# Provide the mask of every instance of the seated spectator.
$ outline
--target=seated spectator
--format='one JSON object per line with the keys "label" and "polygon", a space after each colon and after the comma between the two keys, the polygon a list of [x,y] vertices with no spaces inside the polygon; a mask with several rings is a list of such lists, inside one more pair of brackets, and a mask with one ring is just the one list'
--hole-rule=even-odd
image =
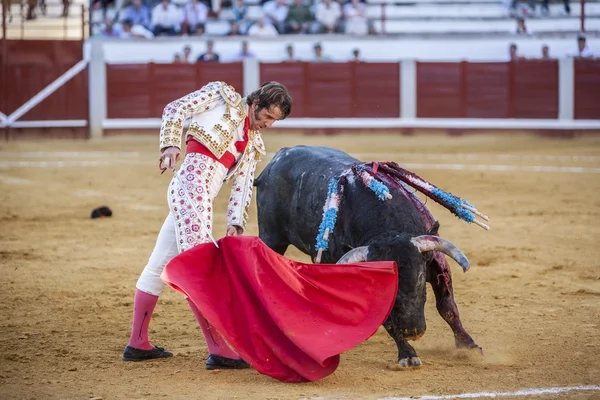
{"label": "seated spectator", "polygon": [[152,21],[151,23],[154,35],[158,36],[162,34],[173,35],[180,32],[181,22],[181,12],[174,4],[170,3],[170,0],[163,0],[157,5],[156,5],[152,12]]}
{"label": "seated spectator", "polygon": [[191,63],[191,47],[188,45],[186,45],[183,50],[183,57],[182,62],[185,63]]}
{"label": "seated spectator", "polygon": [[549,54],[549,46],[545,44],[542,47],[542,54],[541,59],[546,60],[551,60],[552,58]]}
{"label": "seated spectator", "polygon": [[227,35],[228,36],[239,36],[243,35],[243,34],[240,29],[240,25],[237,23],[232,21],[230,26],[230,30]]}
{"label": "seated spectator", "polygon": [[90,11],[90,22],[91,34],[94,35],[99,34],[101,30],[105,20],[105,14],[104,10],[102,6],[102,0],[95,0],[92,4]]}
{"label": "seated spectator", "polygon": [[346,23],[345,24],[345,30],[346,34],[357,35],[367,35],[369,31],[368,29],[367,10],[366,5],[358,0],[351,0],[350,2],[344,5],[343,12]]}
{"label": "seated spectator", "polygon": [[181,64],[182,62],[181,56],[177,53],[176,53],[174,57],[173,63],[176,64]]}
{"label": "seated spectator", "polygon": [[247,41],[245,40],[243,41],[242,42],[242,48],[240,53],[238,53],[234,59],[234,61],[242,61],[246,58],[256,58],[255,54],[249,50],[249,46]]}
{"label": "seated spectator", "polygon": [[279,32],[284,32],[285,23],[288,13],[288,7],[285,0],[271,0],[266,2],[263,6],[263,10],[265,17],[265,22],[271,24],[276,27]]}
{"label": "seated spectator", "polygon": [[339,32],[341,29],[341,19],[342,13],[340,4],[336,1],[328,0],[324,0],[316,5],[316,19],[319,25],[319,29],[321,33],[328,33]]}
{"label": "seated spectator", "polygon": [[105,19],[109,19],[114,22],[116,22],[118,18],[119,14],[119,10],[117,6],[115,4],[114,0],[107,0],[104,6],[104,15]]}
{"label": "seated spectator", "polygon": [[275,37],[279,34],[276,28],[271,24],[265,21],[265,18],[261,16],[257,19],[256,23],[251,26],[248,31],[248,36],[259,37]]}
{"label": "seated spectator", "polygon": [[515,61],[523,59],[526,59],[523,57],[518,55],[517,50],[517,46],[515,43],[511,43],[509,47],[509,59],[506,61]]}
{"label": "seated spectator", "polygon": [[150,13],[148,8],[144,5],[143,5],[141,0],[133,0],[132,4],[124,10],[122,17],[122,21],[129,20],[133,26],[140,25],[146,28],[150,28],[151,21],[150,20]]}
{"label": "seated spectator", "polygon": [[205,24],[208,18],[208,14],[209,10],[207,6],[203,3],[198,0],[190,0],[183,8],[182,15],[182,23],[186,28],[188,34],[196,34],[199,28],[202,28],[202,34],[204,31]]}
{"label": "seated spectator", "polygon": [[244,0],[236,0],[231,9],[234,18],[233,19],[234,22],[240,24],[245,21],[246,21],[248,11],[248,7],[244,4]]}
{"label": "seated spectator", "polygon": [[287,57],[281,62],[287,62],[285,63],[292,62],[296,62],[300,61],[298,60],[294,57],[294,50],[292,44],[288,44],[286,47],[286,49]]}
{"label": "seated spectator", "polygon": [[210,41],[207,41],[207,51],[203,54],[198,57],[197,62],[219,62],[219,58],[220,59],[218,54],[214,52],[214,43],[212,40],[208,40]]}
{"label": "seated spectator", "polygon": [[593,58],[594,56],[592,52],[586,43],[586,37],[584,34],[580,33],[577,38],[577,50],[569,55],[572,57],[577,58]]}
{"label": "seated spectator", "polygon": [[304,34],[308,32],[311,25],[314,19],[309,7],[303,4],[303,0],[294,0],[294,3],[289,7],[288,14],[286,20],[286,33],[300,33]]}
{"label": "seated spectator", "polygon": [[123,38],[137,38],[152,39],[154,36],[151,31],[150,31],[143,26],[138,24],[139,25],[134,25],[130,20],[126,20],[122,22],[122,31],[120,37]]}
{"label": "seated spectator", "polygon": [[354,49],[352,53],[353,55],[353,56],[350,61],[351,62],[361,62],[359,54],[360,54],[360,50],[358,49]]}
{"label": "seated spectator", "polygon": [[109,19],[106,19],[104,28],[100,30],[100,35],[107,38],[119,38],[121,34],[120,30],[119,30],[113,26],[113,21]]}
{"label": "seated spectator", "polygon": [[517,25],[516,30],[516,34],[527,35],[531,35],[532,33],[533,32],[529,31],[525,23],[525,19],[520,16],[516,18],[516,23]]}
{"label": "seated spectator", "polygon": [[320,43],[316,43],[314,46],[314,57],[313,61],[316,62],[330,62],[331,58],[327,56],[323,55],[322,47]]}

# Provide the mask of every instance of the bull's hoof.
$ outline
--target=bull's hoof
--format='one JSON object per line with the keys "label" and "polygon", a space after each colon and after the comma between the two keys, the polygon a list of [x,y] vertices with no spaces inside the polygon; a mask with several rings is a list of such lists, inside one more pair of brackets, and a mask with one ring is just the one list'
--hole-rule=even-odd
{"label": "bull's hoof", "polygon": [[399,371],[400,370],[407,370],[413,368],[418,368],[422,366],[422,363],[419,357],[415,356],[416,357],[408,358],[403,358],[398,361],[398,363],[388,365],[388,369]]}
{"label": "bull's hoof", "polygon": [[422,363],[419,357],[413,357],[410,359],[410,363],[412,367],[417,368],[422,366]]}
{"label": "bull's hoof", "polygon": [[458,338],[455,338],[455,344],[457,349],[474,350],[478,350],[478,352],[482,355],[483,355],[483,351],[481,347],[477,344],[469,337],[468,339],[460,338],[456,337]]}

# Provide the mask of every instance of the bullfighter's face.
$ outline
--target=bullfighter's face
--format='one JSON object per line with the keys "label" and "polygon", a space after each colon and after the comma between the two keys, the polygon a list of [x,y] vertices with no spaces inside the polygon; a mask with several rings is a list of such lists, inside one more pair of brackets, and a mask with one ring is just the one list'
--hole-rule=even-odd
{"label": "bullfighter's face", "polygon": [[270,128],[274,122],[282,118],[282,113],[278,106],[272,106],[268,108],[264,108],[258,109],[257,104],[253,104],[249,107],[248,118],[249,116],[250,128],[252,130],[260,130]]}

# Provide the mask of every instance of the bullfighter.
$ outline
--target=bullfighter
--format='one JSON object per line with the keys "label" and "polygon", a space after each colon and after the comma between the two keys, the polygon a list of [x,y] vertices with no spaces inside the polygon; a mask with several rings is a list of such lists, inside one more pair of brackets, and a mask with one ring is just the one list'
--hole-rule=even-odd
{"label": "bullfighter", "polygon": [[[285,86],[277,82],[267,82],[244,98],[225,82],[215,81],[207,84],[200,89],[170,103],[164,108],[160,133],[160,156],[159,167],[163,172],[168,169],[174,170],[180,158],[183,127],[186,120],[191,117],[186,136],[186,154],[181,166],[168,187],[167,198],[170,211],[160,230],[154,249],[136,284],[132,329],[129,342],[122,355],[125,361],[140,361],[159,358],[171,357],[173,353],[149,343],[148,328],[153,312],[165,284],[161,279],[161,273],[169,261],[179,254],[200,244],[209,242],[212,238],[213,214],[213,202],[224,183],[231,181],[232,187],[228,205],[226,237],[242,235],[245,231],[252,194],[255,167],[266,150],[259,130],[270,128],[277,121],[286,118],[292,110],[292,100]],[[202,315],[193,302],[187,299],[204,335],[208,347],[209,355],[206,364],[206,369],[240,369],[249,367]]]}

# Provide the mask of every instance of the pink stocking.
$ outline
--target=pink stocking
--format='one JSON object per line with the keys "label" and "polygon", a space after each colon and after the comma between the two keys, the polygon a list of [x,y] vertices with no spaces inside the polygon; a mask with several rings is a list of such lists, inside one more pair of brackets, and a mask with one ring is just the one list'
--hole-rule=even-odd
{"label": "pink stocking", "polygon": [[134,301],[134,309],[133,324],[129,342],[129,346],[139,349],[148,350],[155,348],[149,343],[148,334],[148,328],[153,312],[158,300],[158,296],[148,294],[136,288],[136,290]]}
{"label": "pink stocking", "polygon": [[200,327],[204,335],[208,348],[209,353],[211,354],[233,359],[240,359],[239,355],[229,347],[224,338],[218,333],[214,327],[210,325],[192,301],[188,298],[188,303],[193,312]]}

